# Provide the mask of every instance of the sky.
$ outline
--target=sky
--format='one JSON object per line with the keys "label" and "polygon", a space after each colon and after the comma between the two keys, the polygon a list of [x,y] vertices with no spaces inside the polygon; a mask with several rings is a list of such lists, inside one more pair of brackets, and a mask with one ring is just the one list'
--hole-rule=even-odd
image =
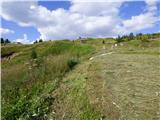
{"label": "sky", "polygon": [[135,34],[140,33],[151,33],[160,32],[160,2],[157,0],[132,1],[116,0],[100,0],[97,2],[93,0],[85,0],[57,1],[37,1],[33,0],[25,1],[11,1],[5,2],[1,2],[0,18],[1,18],[0,34],[2,38],[7,38],[13,42],[19,42],[27,44],[32,43],[36,40],[42,39],[44,40],[48,40],[77,39],[80,35],[82,38],[91,37],[115,37],[119,35],[123,35],[128,34],[132,32]]}

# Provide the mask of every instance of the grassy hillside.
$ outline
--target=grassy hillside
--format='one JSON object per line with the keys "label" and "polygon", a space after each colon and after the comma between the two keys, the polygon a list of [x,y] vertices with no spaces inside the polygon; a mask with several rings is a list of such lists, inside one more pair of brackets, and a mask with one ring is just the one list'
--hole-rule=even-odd
{"label": "grassy hillside", "polygon": [[78,65],[75,70],[68,74],[63,80],[61,85],[52,95],[55,99],[54,105],[52,105],[52,112],[50,112],[49,117],[51,119],[57,119],[96,120],[102,119],[105,120],[115,120],[119,119],[124,120],[134,120],[136,119],[141,120],[145,120],[160,119],[159,114],[160,103],[159,94],[160,89],[159,84],[160,84],[159,79],[159,69],[160,61],[159,63],[160,49],[160,40],[156,41],[152,41],[145,43],[139,41],[135,41],[123,42],[123,46],[119,46],[112,48],[112,44],[106,42],[104,50],[104,45],[99,44],[97,53],[96,53],[87,61],[82,64]]}
{"label": "grassy hillside", "polygon": [[[57,41],[55,42],[46,42],[33,45],[9,45],[2,48],[2,88],[2,119],[16,119],[20,118],[31,119],[37,118],[36,119],[44,118],[49,109],[51,102],[54,98],[50,97],[50,93],[58,87],[61,80],[65,74],[72,70],[75,65],[81,62],[94,52],[94,48],[89,45],[82,45],[78,43],[74,43],[69,41]],[[32,59],[31,55],[33,50],[37,53],[37,58]]]}
{"label": "grassy hillside", "polygon": [[[119,119],[124,120],[136,120],[134,119],[143,120],[160,119],[159,116],[160,101],[159,97],[160,93],[159,70],[160,44],[160,40],[145,41],[135,40],[119,43],[112,39],[93,39],[89,38],[84,44],[79,41],[52,41],[34,44],[35,45],[10,45],[2,46],[2,91],[2,119],[12,120],[13,119],[44,119],[91,120],[115,120]],[[117,47],[113,46],[118,43]],[[105,44],[101,43],[105,40]]]}

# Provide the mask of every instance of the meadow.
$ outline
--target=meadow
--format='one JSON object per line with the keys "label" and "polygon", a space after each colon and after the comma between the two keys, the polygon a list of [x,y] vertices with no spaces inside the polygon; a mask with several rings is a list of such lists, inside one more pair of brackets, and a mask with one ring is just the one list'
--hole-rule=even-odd
{"label": "meadow", "polygon": [[58,41],[51,41],[33,44],[34,45],[23,45],[9,44],[1,47],[1,55],[2,61],[1,68],[2,81],[1,79],[2,93],[2,120],[12,120],[16,119],[23,120],[57,119],[76,120],[133,120],[156,120],[160,119],[160,67],[160,39],[144,41],[138,40],[125,41],[118,43],[113,39],[93,38],[95,39],[87,38],[84,44],[79,41],[70,41],[66,40]]}
{"label": "meadow", "polygon": [[80,63],[82,58],[83,59],[94,52],[94,47],[87,45],[81,45],[78,43],[74,44],[73,42],[67,41],[58,41],[54,42],[39,43],[35,45],[7,45],[4,47],[2,47],[2,56],[10,55],[10,53],[14,53],[9,57],[2,58],[2,82],[1,80],[2,88],[2,119],[16,119],[20,118],[27,119],[35,119],[33,118],[39,119],[46,116],[49,111],[50,104],[51,104],[54,98],[51,97],[50,94],[52,92],[59,86],[60,82],[64,75],[72,70],[76,64]]}

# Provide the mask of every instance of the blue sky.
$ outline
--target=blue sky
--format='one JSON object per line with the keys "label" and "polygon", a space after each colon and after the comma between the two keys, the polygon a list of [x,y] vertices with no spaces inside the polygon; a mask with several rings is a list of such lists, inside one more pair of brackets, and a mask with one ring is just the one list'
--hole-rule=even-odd
{"label": "blue sky", "polygon": [[[130,32],[137,33],[141,32],[142,33],[148,33],[159,32],[160,23],[159,20],[160,13],[157,12],[160,10],[160,3],[156,2],[155,3],[151,2],[139,1],[133,2],[133,1],[113,3],[101,2],[94,3],[88,2],[89,3],[84,2],[64,1],[42,1],[38,2],[21,2],[17,3],[13,2],[6,3],[5,1],[2,5],[1,22],[1,33],[2,37],[7,38],[13,41],[17,41],[25,43],[30,43],[36,40],[41,38],[47,40],[71,39],[75,39],[79,36],[86,37],[114,37],[118,35],[127,34]],[[20,4],[19,7],[16,7],[19,3]],[[15,9],[11,9],[15,7]]]}
{"label": "blue sky", "polygon": [[39,1],[38,4],[43,6],[50,10],[55,10],[59,8],[62,8],[68,10],[71,5],[71,2],[69,1]]}

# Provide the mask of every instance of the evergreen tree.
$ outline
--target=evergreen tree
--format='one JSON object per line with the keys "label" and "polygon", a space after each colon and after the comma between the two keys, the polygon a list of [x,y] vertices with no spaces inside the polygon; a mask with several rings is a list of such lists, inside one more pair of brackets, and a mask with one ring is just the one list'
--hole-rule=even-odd
{"label": "evergreen tree", "polygon": [[34,44],[38,43],[37,39],[34,43]]}
{"label": "evergreen tree", "polygon": [[6,45],[8,43],[12,43],[8,40],[10,39],[6,39],[5,41]]}
{"label": "evergreen tree", "polygon": [[39,42],[43,42],[42,38],[41,40],[40,38]]}
{"label": "evergreen tree", "polygon": [[134,39],[134,35],[135,34],[131,33],[129,35],[129,40],[133,40]]}
{"label": "evergreen tree", "polygon": [[140,33],[136,35],[136,37],[139,41],[140,40],[142,39],[142,35],[144,34]]}
{"label": "evergreen tree", "polygon": [[117,42],[118,43],[119,43],[123,41],[121,37],[120,38],[119,34],[117,40],[116,38]]}
{"label": "evergreen tree", "polygon": [[1,43],[4,43],[4,39],[2,37],[1,39]]}

